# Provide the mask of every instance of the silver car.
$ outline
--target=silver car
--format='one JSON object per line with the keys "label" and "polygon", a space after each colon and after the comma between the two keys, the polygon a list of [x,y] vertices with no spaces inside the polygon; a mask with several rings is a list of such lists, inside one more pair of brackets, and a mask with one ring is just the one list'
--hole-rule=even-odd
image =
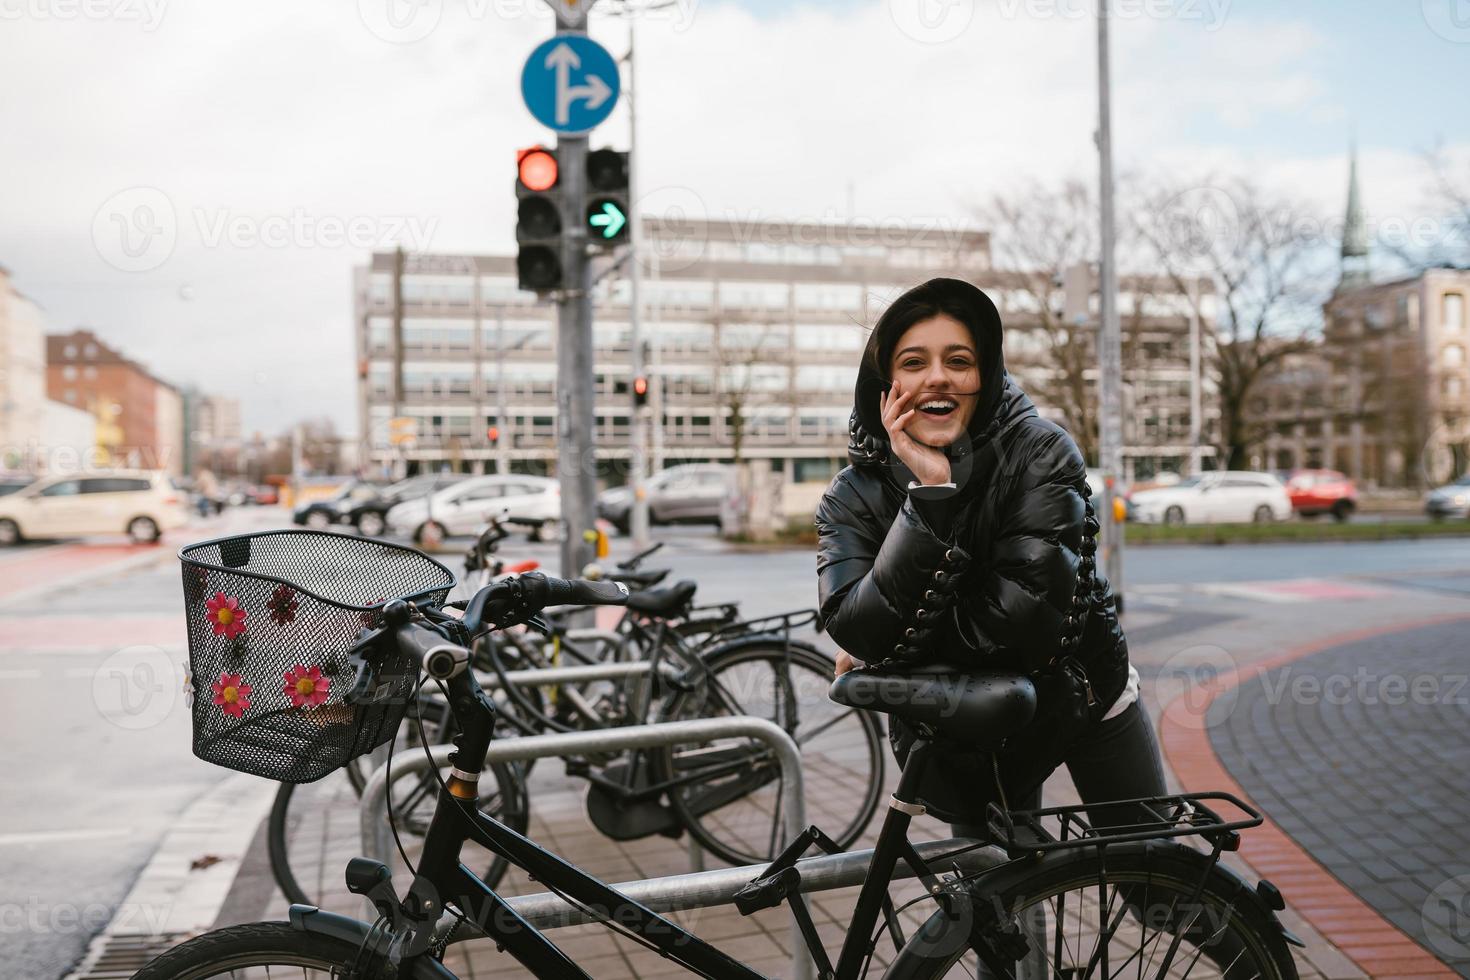
{"label": "silver car", "polygon": [[[723,501],[734,489],[734,468],[718,464],[687,464],[668,468],[652,476],[644,485],[649,507],[650,524],[691,522],[719,524]],[[602,491],[597,500],[598,515],[612,523],[625,535],[629,530],[633,499],[631,487],[624,486]]]}
{"label": "silver car", "polygon": [[1432,521],[1451,517],[1458,518],[1470,517],[1470,474],[1466,474],[1450,484],[1433,489],[1428,494],[1425,500],[1425,513]]}

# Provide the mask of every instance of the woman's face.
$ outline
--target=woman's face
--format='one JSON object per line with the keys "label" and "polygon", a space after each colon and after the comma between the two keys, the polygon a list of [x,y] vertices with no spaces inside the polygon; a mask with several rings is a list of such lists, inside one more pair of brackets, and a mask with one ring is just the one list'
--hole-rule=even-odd
{"label": "woman's face", "polygon": [[958,320],[946,315],[940,314],[915,324],[902,333],[889,363],[889,379],[900,391],[915,393],[908,406],[916,410],[906,429],[909,435],[921,443],[932,446],[948,446],[964,433],[976,409],[981,382],[978,357],[971,334]]}

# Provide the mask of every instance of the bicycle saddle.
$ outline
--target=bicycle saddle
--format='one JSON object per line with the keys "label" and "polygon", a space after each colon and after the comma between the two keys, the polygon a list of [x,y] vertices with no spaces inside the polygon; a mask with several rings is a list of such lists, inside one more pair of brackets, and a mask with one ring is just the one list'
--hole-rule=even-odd
{"label": "bicycle saddle", "polygon": [[691,580],[683,580],[671,586],[649,589],[633,593],[629,597],[626,603],[627,607],[644,614],[655,616],[671,616],[679,613],[688,605],[697,589],[697,583]]}
{"label": "bicycle saddle", "polygon": [[899,670],[853,669],[835,679],[828,694],[835,703],[885,713],[912,722],[932,726],[945,736],[981,747],[992,748],[1028,723],[1036,710],[1036,692],[1032,681],[1023,674],[984,671],[957,673],[952,666],[937,665]]}
{"label": "bicycle saddle", "polygon": [[606,580],[623,583],[634,589],[644,590],[656,585],[670,573],[671,569],[653,569],[629,571],[620,570],[604,571],[601,577]]}

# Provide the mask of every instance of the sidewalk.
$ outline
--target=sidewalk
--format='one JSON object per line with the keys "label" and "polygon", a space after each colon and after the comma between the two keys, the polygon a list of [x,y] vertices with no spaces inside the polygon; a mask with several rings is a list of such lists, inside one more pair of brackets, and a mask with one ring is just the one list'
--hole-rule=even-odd
{"label": "sidewalk", "polygon": [[[1172,786],[1181,791],[1229,790],[1257,802],[1270,817],[1266,827],[1245,832],[1243,851],[1226,859],[1253,881],[1263,873],[1281,887],[1289,906],[1282,919],[1307,945],[1296,952],[1302,977],[1470,976],[1470,905],[1462,904],[1470,887],[1470,838],[1463,818],[1470,796],[1464,774],[1470,770],[1470,689],[1453,690],[1470,667],[1463,637],[1470,611],[1470,578],[1405,574],[1373,580],[1303,580],[1141,588],[1130,594],[1128,627],[1132,657],[1144,679],[1143,702],[1158,727]],[[544,760],[531,775],[532,838],[610,882],[690,871],[692,858],[685,842],[658,837],[619,843],[602,838],[585,815],[585,782],[565,777],[557,760]],[[330,893],[323,906],[360,914],[359,901],[341,886],[341,868],[358,851],[356,810],[346,779],[339,774],[306,789],[303,824],[291,842],[299,876]],[[770,976],[790,975],[791,940],[788,913],[780,907],[744,919],[732,909],[715,909],[675,916],[700,935]],[[557,929],[551,937],[597,978],[681,975],[680,968],[601,927]],[[286,905],[271,881],[260,832],[216,924],[284,917]],[[1427,704],[1350,694],[1342,705],[1309,694],[1360,671],[1438,686]],[[525,976],[484,941],[455,946],[448,964],[463,976]],[[852,890],[817,895],[811,907],[834,955],[857,894]],[[831,787],[808,795],[811,821],[822,824],[822,807],[842,805]],[[544,890],[513,868],[499,890],[510,895]],[[1075,800],[1064,772],[1048,783],[1048,804]],[[949,837],[946,826],[920,817],[913,838]],[[919,893],[912,883],[893,888],[899,902]],[[871,845],[882,810],[862,846]]]}

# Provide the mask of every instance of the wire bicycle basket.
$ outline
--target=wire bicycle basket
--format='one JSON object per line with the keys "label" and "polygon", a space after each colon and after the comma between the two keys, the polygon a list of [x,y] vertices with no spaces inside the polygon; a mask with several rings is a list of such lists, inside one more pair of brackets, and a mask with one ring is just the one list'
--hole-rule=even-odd
{"label": "wire bicycle basket", "polygon": [[447,567],[414,549],[385,542],[310,530],[279,530],[226,537],[190,545],[180,551],[189,645],[193,752],[213,764],[283,782],[315,781],[392,738],[416,690],[420,665],[388,642],[369,650],[374,687],[364,696],[348,697],[369,661],[350,653],[363,631],[380,627],[383,607],[394,599],[441,604],[456,581]]}

